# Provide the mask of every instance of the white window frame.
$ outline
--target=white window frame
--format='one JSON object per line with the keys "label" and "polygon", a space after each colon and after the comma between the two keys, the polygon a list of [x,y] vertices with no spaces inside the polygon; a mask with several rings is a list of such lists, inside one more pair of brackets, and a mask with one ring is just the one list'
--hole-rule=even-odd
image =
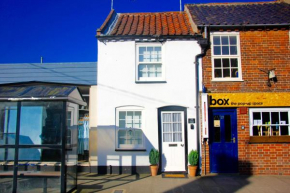
{"label": "white window frame", "polygon": [[[212,71],[212,81],[243,81],[242,76],[242,70],[241,65],[242,67],[241,60],[240,41],[240,33],[238,32],[212,32],[211,35],[211,53]],[[216,78],[214,75],[214,59],[221,59],[223,58],[229,58],[229,59],[233,58],[237,58],[238,60],[238,69],[239,77],[237,78],[226,78],[220,77],[222,78]],[[216,36],[236,36],[237,40],[237,55],[214,55],[213,42],[213,37]]]}
{"label": "white window frame", "polygon": [[[135,62],[136,63],[135,68],[136,69],[135,71],[136,77],[135,75],[136,81],[137,82],[160,82],[165,81],[165,62],[164,58],[165,54],[164,47],[161,43],[136,43]],[[139,48],[142,47],[161,47],[161,62],[139,62]],[[139,71],[138,73],[139,65],[142,64],[161,64],[161,70],[162,76],[160,77],[139,77]]]}
{"label": "white window frame", "polygon": [[[256,112],[288,112],[288,124],[280,124],[279,122],[279,126],[288,126],[288,136],[290,136],[290,108],[250,108],[249,111],[249,122],[250,136],[254,136],[253,133],[253,126],[257,126],[253,121],[253,113]],[[272,133],[271,128],[270,131],[270,136],[275,136]],[[268,126],[276,126],[276,124],[271,124]],[[281,136],[281,132],[279,128],[279,135],[277,136]],[[267,126],[264,124],[260,125],[263,126]],[[271,121],[271,115],[270,117],[270,123]],[[261,136],[263,136],[262,134]]]}
{"label": "white window frame", "polygon": [[[118,150],[126,149],[127,150],[132,150],[145,149],[145,145],[144,128],[145,123],[144,114],[144,109],[143,107],[135,106],[127,106],[123,107],[120,107],[116,108],[116,112],[115,137],[115,148]],[[119,145],[119,141],[118,132],[121,130],[128,130],[128,128],[120,128],[119,125],[119,112],[122,111],[137,111],[141,112],[141,128],[140,128],[142,131],[142,144],[125,144]]]}

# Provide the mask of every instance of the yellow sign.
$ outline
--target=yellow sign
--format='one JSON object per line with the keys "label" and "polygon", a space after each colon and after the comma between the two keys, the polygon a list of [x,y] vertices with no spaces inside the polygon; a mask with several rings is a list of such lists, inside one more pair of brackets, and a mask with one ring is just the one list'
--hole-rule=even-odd
{"label": "yellow sign", "polygon": [[258,107],[275,106],[279,107],[286,106],[290,106],[290,94],[289,92],[286,92],[282,93],[209,93],[208,95],[208,99],[209,107]]}

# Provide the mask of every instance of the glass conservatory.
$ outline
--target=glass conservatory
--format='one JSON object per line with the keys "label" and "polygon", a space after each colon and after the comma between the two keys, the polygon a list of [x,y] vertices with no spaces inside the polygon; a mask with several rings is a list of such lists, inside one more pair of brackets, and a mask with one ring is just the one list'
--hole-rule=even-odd
{"label": "glass conservatory", "polygon": [[81,96],[77,87],[71,86],[20,86],[0,87],[0,192],[70,192],[77,188],[77,126],[69,123],[72,119],[71,114],[75,112],[77,116],[78,105],[86,105]]}

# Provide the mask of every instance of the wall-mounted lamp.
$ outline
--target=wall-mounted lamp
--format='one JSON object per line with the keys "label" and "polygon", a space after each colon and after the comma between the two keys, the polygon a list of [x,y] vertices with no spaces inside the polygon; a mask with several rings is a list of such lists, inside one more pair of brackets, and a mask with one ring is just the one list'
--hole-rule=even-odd
{"label": "wall-mounted lamp", "polygon": [[261,71],[267,74],[268,75],[268,79],[267,86],[270,87],[271,87],[271,81],[273,81],[275,83],[278,81],[276,76],[275,73],[275,68],[273,69],[268,70],[258,69]]}

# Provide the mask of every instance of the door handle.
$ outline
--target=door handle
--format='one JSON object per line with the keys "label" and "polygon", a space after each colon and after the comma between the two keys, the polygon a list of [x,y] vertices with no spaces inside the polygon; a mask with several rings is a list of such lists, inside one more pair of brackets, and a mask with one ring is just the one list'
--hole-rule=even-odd
{"label": "door handle", "polygon": [[184,145],[185,144],[181,144],[182,148]]}
{"label": "door handle", "polygon": [[236,143],[236,140],[234,136],[232,139],[233,144],[234,143]]}

